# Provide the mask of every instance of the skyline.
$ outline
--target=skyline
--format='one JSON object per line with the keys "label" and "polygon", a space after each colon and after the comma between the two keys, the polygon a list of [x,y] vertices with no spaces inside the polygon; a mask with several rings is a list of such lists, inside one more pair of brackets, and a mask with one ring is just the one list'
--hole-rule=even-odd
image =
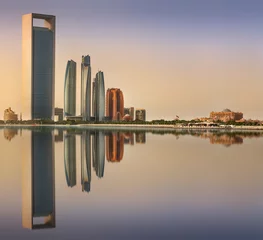
{"label": "skyline", "polygon": [[[55,107],[63,107],[63,88],[65,73],[65,64],[68,59],[74,59],[77,63],[77,88],[80,89],[80,67],[81,56],[88,54],[92,57],[92,78],[97,69],[103,69],[105,76],[105,89],[117,87],[125,93],[125,107],[134,106],[147,109],[147,119],[172,119],[177,115],[185,119],[208,116],[209,112],[228,108],[238,111],[244,112],[244,118],[263,119],[263,109],[259,100],[263,92],[262,73],[263,59],[263,49],[262,45],[263,33],[259,30],[263,19],[261,15],[263,4],[259,1],[233,1],[229,4],[225,1],[215,1],[213,5],[207,1],[199,1],[199,6],[192,1],[187,4],[182,1],[166,1],[161,5],[152,0],[150,6],[148,0],[135,7],[137,1],[112,1],[110,5],[103,1],[78,1],[74,4],[66,1],[64,7],[60,6],[61,1],[48,1],[47,5],[37,2],[26,0],[22,3],[12,0],[3,4],[0,11],[1,19],[0,28],[6,33],[0,40],[0,52],[6,57],[0,60],[2,68],[0,75],[5,82],[4,86],[0,91],[3,100],[0,106],[0,113],[10,106],[17,114],[21,112],[20,100],[21,72],[21,15],[31,12],[38,12],[57,16],[56,41],[56,66]],[[80,92],[77,90],[77,109],[80,109]],[[87,10],[86,21],[80,14]],[[10,70],[15,64],[17,71]],[[85,8],[92,2],[91,9]]]}

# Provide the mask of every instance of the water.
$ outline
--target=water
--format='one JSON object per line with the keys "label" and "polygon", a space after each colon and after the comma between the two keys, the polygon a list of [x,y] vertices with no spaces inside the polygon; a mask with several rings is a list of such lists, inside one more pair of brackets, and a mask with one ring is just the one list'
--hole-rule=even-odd
{"label": "water", "polygon": [[205,130],[195,131],[161,131],[147,132],[82,130],[77,128],[60,129],[47,128],[1,128],[0,133],[1,154],[0,183],[0,239],[250,239],[263,239],[263,161],[262,156],[263,132],[210,132]]}

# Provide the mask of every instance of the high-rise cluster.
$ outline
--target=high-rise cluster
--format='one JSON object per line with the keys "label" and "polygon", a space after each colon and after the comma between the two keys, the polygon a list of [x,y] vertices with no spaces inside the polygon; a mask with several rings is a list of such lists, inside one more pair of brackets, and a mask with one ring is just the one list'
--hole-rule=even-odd
{"label": "high-rise cluster", "polygon": [[[81,100],[80,105],[80,116],[76,116],[76,107],[77,65],[75,61],[69,60],[66,67],[64,87],[64,115],[62,108],[54,109],[55,89],[55,23],[56,17],[51,15],[47,15],[32,13],[23,15],[22,20],[22,53],[23,59],[22,76],[23,82],[22,86],[23,106],[23,117],[28,120],[35,119],[54,119],[54,115],[58,115],[60,122],[63,118],[70,119],[88,121],[102,121],[106,120],[113,121],[132,121],[134,118],[134,108],[130,109],[129,113],[124,113],[124,97],[122,91],[118,88],[109,88],[105,98],[104,72],[98,71],[93,82],[91,80],[91,59],[89,55],[82,56],[81,61],[81,83],[80,96]],[[34,19],[40,19],[44,20],[44,26],[34,26]],[[145,113],[144,117],[140,115],[139,120],[145,119]]]}

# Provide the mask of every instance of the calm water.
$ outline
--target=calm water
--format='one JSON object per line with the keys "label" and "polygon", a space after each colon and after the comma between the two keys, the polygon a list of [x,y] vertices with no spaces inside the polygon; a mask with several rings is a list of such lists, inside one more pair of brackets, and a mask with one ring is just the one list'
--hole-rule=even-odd
{"label": "calm water", "polygon": [[250,239],[263,239],[263,132],[227,132],[189,131],[167,132],[96,131],[94,130],[37,128],[31,129],[5,128],[0,130],[1,155],[0,182],[0,239]]}

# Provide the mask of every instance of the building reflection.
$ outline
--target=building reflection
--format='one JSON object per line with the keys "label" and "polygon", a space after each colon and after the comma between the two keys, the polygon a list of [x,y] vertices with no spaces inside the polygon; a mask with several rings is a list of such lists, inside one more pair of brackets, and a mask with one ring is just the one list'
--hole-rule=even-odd
{"label": "building reflection", "polygon": [[3,130],[4,136],[4,138],[9,141],[11,141],[17,134],[18,136],[18,129],[12,128],[6,128]]}
{"label": "building reflection", "polygon": [[96,173],[96,176],[100,178],[102,178],[104,175],[105,155],[105,133],[103,132],[98,132],[96,131],[93,136],[93,167]]}
{"label": "building reflection", "polygon": [[76,184],[76,136],[73,134],[68,133],[68,134],[65,135],[64,140],[64,160],[66,179],[68,187],[74,187]]}
{"label": "building reflection", "polygon": [[55,138],[55,142],[63,142],[63,130],[59,129],[59,131],[58,129],[56,134],[54,134]]}
{"label": "building reflection", "polygon": [[127,132],[125,133],[124,134],[124,144],[127,144],[134,145],[134,133],[132,132]]}
{"label": "building reflection", "polygon": [[145,144],[146,142],[146,132],[137,132],[135,133],[136,143]]}
{"label": "building reflection", "polygon": [[55,182],[54,159],[54,140],[52,132],[29,131],[24,134],[23,145],[23,168],[22,177],[23,175],[22,184],[22,224],[24,228],[34,229],[51,228],[55,228]]}
{"label": "building reflection", "polygon": [[113,133],[109,133],[106,137],[106,156],[108,161],[111,162],[119,162],[122,160],[124,152],[124,135],[123,133],[115,132]]}
{"label": "building reflection", "polygon": [[81,179],[82,191],[85,192],[90,192],[91,174],[91,137],[90,132],[86,131],[84,131],[81,136]]}

